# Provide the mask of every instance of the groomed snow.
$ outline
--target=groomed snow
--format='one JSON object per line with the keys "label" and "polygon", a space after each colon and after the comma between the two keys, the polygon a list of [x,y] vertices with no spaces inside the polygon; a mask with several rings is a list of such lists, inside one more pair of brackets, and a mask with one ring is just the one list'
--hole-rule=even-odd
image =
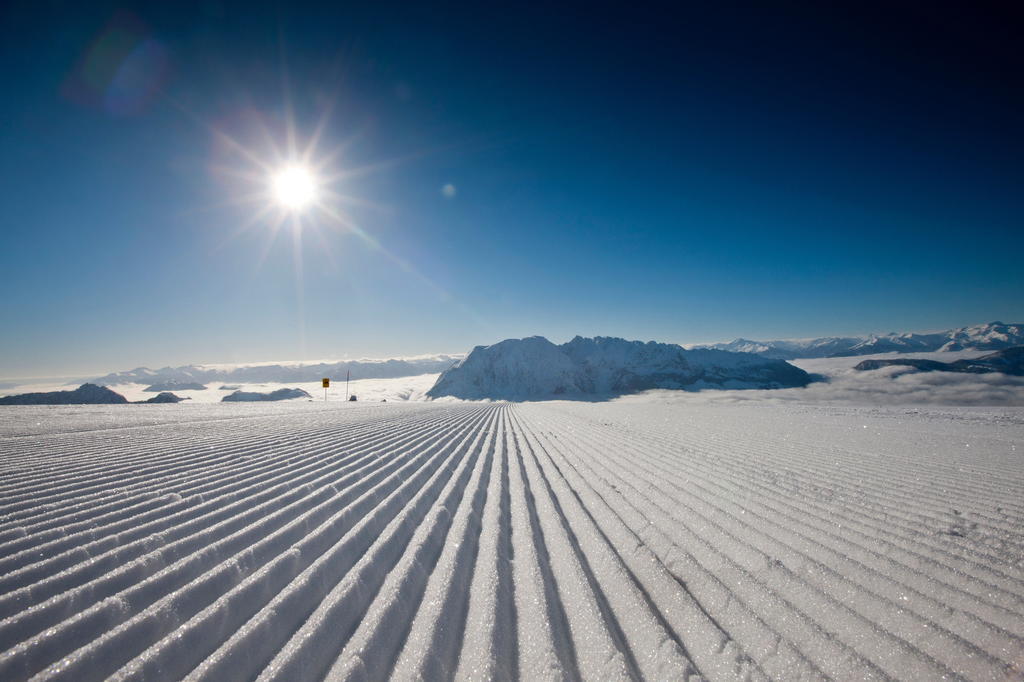
{"label": "groomed snow", "polygon": [[88,680],[381,679],[818,679],[1017,679],[1024,664],[1024,409],[901,407],[675,401],[651,393],[610,402],[481,403],[437,402],[146,405],[6,408],[0,435],[0,679]]}

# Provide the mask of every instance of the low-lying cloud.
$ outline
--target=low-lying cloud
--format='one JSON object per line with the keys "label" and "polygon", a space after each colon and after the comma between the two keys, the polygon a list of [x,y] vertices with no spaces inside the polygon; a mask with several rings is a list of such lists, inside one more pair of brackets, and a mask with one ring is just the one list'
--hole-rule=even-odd
{"label": "low-lying cloud", "polygon": [[1024,378],[995,373],[978,374],[908,371],[906,367],[895,366],[871,371],[842,370],[803,388],[767,390],[710,390],[676,395],[681,400],[703,402],[741,402],[754,401],[777,402],[837,403],[867,405],[934,405],[957,406],[1024,406]]}

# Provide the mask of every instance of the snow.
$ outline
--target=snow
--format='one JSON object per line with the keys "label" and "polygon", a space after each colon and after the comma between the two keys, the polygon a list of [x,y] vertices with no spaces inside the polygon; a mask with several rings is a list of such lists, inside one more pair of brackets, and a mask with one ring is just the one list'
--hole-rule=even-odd
{"label": "snow", "polygon": [[[603,402],[328,401],[238,404],[7,407],[0,428],[0,679],[411,679],[867,679],[1014,679],[1024,659],[1024,408],[890,405],[780,399],[735,400],[736,394],[790,394],[811,388],[777,391],[650,392]],[[862,357],[813,361],[813,369],[840,378]]]}

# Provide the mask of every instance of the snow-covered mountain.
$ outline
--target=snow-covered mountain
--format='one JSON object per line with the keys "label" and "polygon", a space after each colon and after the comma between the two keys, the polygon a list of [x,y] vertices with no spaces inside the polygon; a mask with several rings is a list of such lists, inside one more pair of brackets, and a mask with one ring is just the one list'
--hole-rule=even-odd
{"label": "snow-covered mountain", "polygon": [[1005,324],[997,321],[991,323],[978,325],[951,330],[947,333],[948,339],[938,350],[943,351],[974,350],[1001,350],[1015,346],[1024,345],[1024,323],[1012,324]]}
{"label": "snow-covered mountain", "polygon": [[174,390],[165,387],[186,384],[205,384],[215,381],[229,381],[239,383],[259,383],[266,382],[283,383],[319,381],[323,376],[343,381],[349,371],[353,380],[362,379],[393,378],[441,372],[462,358],[462,354],[424,356],[379,360],[362,360],[310,363],[295,363],[236,365],[191,365],[153,369],[142,367],[127,371],[114,373],[95,379],[94,383],[102,385],[113,385],[129,383],[145,383],[157,387],[151,390]]}
{"label": "snow-covered mountain", "polygon": [[811,379],[807,373],[781,360],[763,358],[749,353],[738,353],[712,349],[686,350],[675,344],[633,341],[607,337],[579,338],[557,346],[543,337],[536,336],[523,339],[511,339],[489,346],[478,346],[459,364],[445,371],[426,395],[433,398],[448,396],[467,399],[506,399],[515,400],[560,397],[615,395],[655,388],[689,389],[712,388],[771,388],[805,386]]}
{"label": "snow-covered mountain", "polygon": [[731,342],[698,347],[734,352],[752,353],[765,357],[780,359],[790,359],[814,357],[829,357],[847,350],[853,346],[864,341],[864,337],[824,337],[813,339],[758,341],[739,338]]}
{"label": "snow-covered mountain", "polygon": [[753,353],[767,358],[786,359],[854,356],[890,352],[921,352],[975,350],[999,350],[1024,344],[1024,324],[1007,324],[997,321],[989,323],[931,333],[895,333],[854,337],[826,337],[810,339],[755,341],[741,338],[728,343],[713,344],[699,347],[738,352]]}

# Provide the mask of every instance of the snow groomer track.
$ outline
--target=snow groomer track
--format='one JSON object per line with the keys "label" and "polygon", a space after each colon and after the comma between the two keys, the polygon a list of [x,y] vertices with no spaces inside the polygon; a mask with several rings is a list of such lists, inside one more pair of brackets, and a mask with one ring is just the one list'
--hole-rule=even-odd
{"label": "snow groomer track", "polygon": [[1024,657],[1024,412],[671,404],[625,400],[611,403],[536,403],[330,404],[9,408],[0,418],[0,680],[199,679],[688,679],[1021,679]]}

